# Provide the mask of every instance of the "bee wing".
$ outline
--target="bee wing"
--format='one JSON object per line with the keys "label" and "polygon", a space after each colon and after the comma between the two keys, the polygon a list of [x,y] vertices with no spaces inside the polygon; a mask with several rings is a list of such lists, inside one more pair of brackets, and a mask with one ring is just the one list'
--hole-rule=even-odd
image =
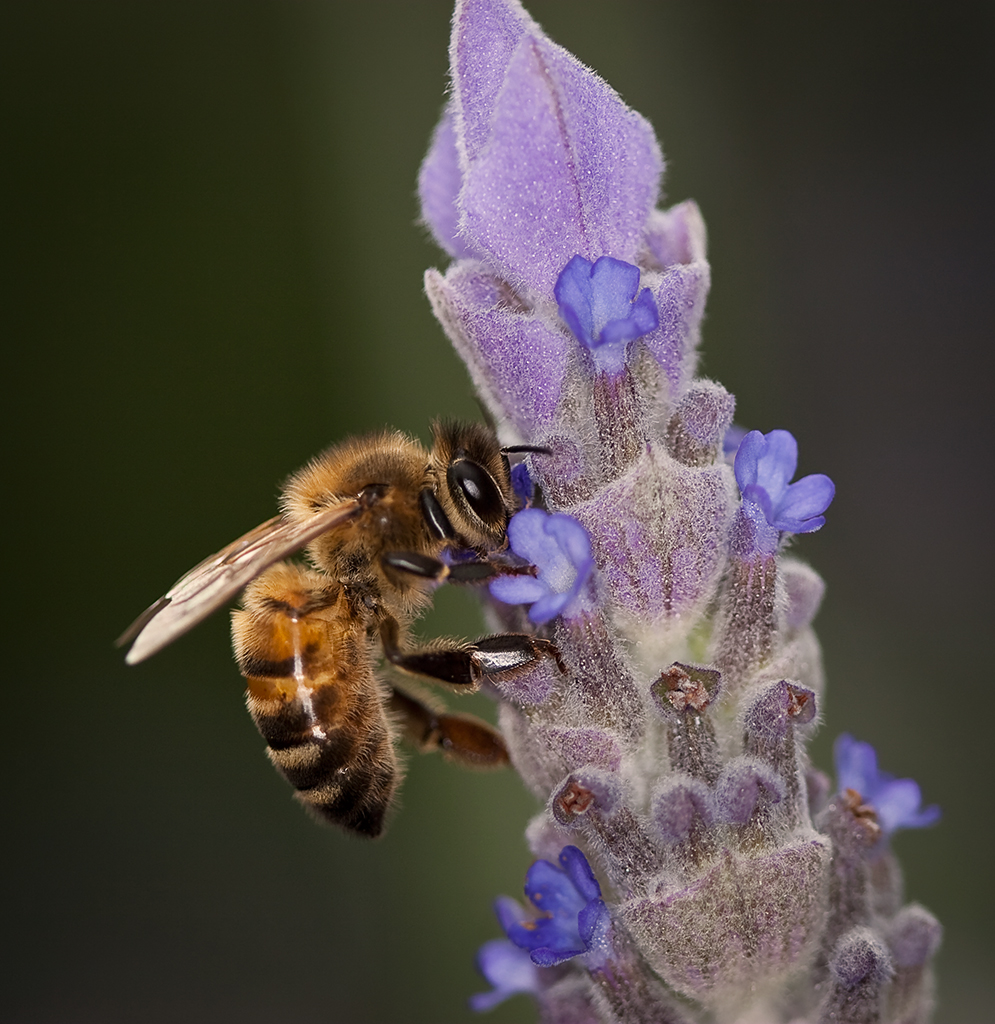
{"label": "bee wing", "polygon": [[182,577],[164,596],[143,612],[116,642],[119,647],[134,641],[126,657],[127,664],[136,664],[162,649],[229,601],[253,579],[270,566],[302,548],[315,538],[354,516],[362,506],[357,499],[351,499],[326,509],[304,523],[291,523],[280,515],[258,526],[199,564]]}

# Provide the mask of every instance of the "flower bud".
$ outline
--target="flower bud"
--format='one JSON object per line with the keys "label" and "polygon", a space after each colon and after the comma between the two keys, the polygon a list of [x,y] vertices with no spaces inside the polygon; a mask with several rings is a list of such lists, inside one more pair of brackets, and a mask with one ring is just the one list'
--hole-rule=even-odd
{"label": "flower bud", "polygon": [[883,944],[870,929],[856,928],[843,937],[835,950],[830,966],[829,990],[820,1011],[819,1024],[877,1024],[882,1018],[884,991],[893,974],[891,960]]}

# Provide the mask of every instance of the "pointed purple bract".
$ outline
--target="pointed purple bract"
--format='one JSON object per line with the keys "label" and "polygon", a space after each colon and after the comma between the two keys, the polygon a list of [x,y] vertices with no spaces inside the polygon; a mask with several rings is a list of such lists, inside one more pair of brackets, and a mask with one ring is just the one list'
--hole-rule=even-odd
{"label": "pointed purple bract", "polygon": [[[464,0],[457,4],[450,50],[455,138],[462,181],[458,195],[459,233],[467,247],[517,286],[550,296],[558,274],[576,252],[593,260],[605,254],[631,262],[639,247],[643,227],[658,195],[663,162],[650,124],[629,108],[607,84],[566,51],[552,43],[516,0]],[[435,231],[446,219],[426,210],[425,216]]]}
{"label": "pointed purple bract", "polygon": [[455,137],[452,108],[450,104],[446,109],[435,129],[429,151],[419,171],[418,188],[423,218],[438,245],[454,258],[470,257],[473,253],[458,235],[459,217],[457,201],[462,182]]}

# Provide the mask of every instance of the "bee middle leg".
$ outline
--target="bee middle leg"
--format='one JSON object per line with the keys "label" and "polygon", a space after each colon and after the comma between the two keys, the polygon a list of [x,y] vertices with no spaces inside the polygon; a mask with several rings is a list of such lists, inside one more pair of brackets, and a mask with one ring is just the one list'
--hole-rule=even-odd
{"label": "bee middle leg", "polygon": [[481,638],[471,643],[441,639],[428,648],[405,650],[400,646],[400,632],[397,620],[385,615],[380,619],[379,632],[385,656],[390,663],[403,670],[440,682],[475,690],[482,680],[513,677],[525,672],[547,658],[553,658],[561,672],[565,671],[558,648],[551,641],[526,634],[499,634]]}

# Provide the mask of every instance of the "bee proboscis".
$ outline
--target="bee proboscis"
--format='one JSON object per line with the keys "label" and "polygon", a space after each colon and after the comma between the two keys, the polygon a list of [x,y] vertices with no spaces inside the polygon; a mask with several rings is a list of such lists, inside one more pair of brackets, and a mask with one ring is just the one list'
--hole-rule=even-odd
{"label": "bee proboscis", "polygon": [[[505,765],[508,755],[499,732],[474,716],[441,712],[402,689],[383,682],[377,669],[379,656],[404,671],[468,692],[483,680],[525,672],[541,658],[559,656],[551,642],[526,634],[498,634],[469,643],[441,638],[420,649],[409,644],[409,629],[440,581],[473,582],[504,572],[527,571],[502,555],[508,519],[515,507],[507,456],[491,430],[476,423],[434,423],[431,451],[402,433],[390,432],[350,439],[325,451],[289,479],[282,493],[281,514],[255,528],[191,570],[141,616],[117,642],[133,642],[126,659],[132,665],[156,653],[244,590],[243,606],[231,615],[236,662],[248,683],[247,704],[275,766],[297,790],[297,798],[316,815],[361,835],[379,836],[401,775],[394,737],[402,732],[424,750],[440,749],[459,763],[481,767]],[[305,547],[310,566],[283,560]]]}

